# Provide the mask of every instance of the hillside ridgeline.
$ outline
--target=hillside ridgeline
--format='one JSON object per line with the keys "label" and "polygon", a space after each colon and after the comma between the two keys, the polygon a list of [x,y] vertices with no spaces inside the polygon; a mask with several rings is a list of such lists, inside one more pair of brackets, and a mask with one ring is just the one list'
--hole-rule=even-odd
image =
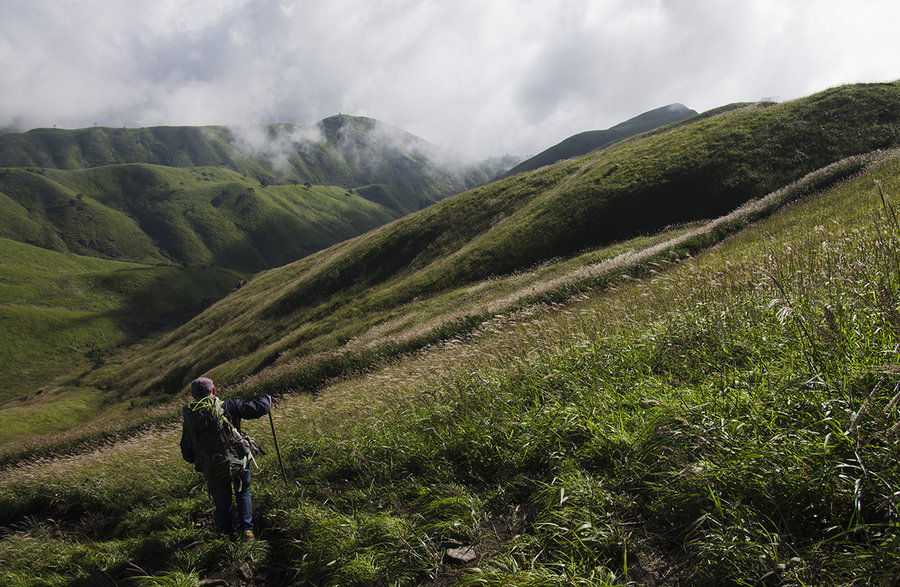
{"label": "hillside ridgeline", "polygon": [[516,165],[504,174],[505,178],[525,171],[529,171],[567,159],[582,156],[606,147],[621,140],[671,124],[677,123],[696,115],[696,111],[690,109],[681,104],[672,104],[647,112],[604,130],[585,131],[572,136],[528,159]]}

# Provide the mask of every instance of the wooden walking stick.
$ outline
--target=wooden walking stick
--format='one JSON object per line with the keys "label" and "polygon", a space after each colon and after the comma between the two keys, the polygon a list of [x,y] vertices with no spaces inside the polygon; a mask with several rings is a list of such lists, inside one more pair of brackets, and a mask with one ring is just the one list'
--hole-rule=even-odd
{"label": "wooden walking stick", "polygon": [[285,484],[289,484],[280,453],[279,447],[275,430],[274,423],[271,412],[271,407],[268,414],[272,432],[275,447],[281,470]]}

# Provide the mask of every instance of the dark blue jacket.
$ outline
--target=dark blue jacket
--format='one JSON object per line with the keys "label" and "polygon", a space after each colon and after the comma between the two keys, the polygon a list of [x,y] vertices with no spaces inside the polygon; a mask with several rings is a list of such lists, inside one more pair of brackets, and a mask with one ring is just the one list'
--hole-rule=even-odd
{"label": "dark blue jacket", "polygon": [[[269,412],[271,405],[271,397],[265,393],[252,400],[248,401],[237,399],[230,399],[222,401],[222,406],[224,414],[235,428],[240,432],[242,419],[255,419],[261,417]],[[184,427],[180,443],[183,459],[190,463],[194,463],[196,471],[201,471],[189,433]]]}

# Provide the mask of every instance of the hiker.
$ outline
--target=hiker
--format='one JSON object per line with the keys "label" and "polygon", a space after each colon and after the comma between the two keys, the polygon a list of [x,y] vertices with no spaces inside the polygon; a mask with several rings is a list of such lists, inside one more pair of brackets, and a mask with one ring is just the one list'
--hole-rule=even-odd
{"label": "hiker", "polygon": [[[234,538],[239,536],[254,538],[250,487],[251,475],[250,466],[254,453],[260,451],[248,437],[240,432],[241,420],[258,418],[268,413],[271,405],[271,396],[263,394],[250,401],[236,399],[220,400],[216,395],[216,389],[212,380],[206,376],[193,380],[190,387],[194,401],[183,407],[184,422],[180,446],[184,460],[194,464],[196,470],[204,474],[215,509],[215,521],[218,529]],[[237,504],[240,535],[234,532],[232,486]],[[235,446],[224,438],[239,439]]]}

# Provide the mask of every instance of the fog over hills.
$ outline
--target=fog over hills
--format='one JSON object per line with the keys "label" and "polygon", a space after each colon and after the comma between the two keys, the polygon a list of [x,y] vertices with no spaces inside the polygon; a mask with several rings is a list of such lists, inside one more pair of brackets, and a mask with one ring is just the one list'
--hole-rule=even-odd
{"label": "fog over hills", "polygon": [[307,182],[351,188],[369,184],[388,183],[399,174],[423,173],[429,178],[423,184],[410,177],[405,178],[412,188],[423,189],[435,200],[492,178],[499,171],[486,165],[472,162],[439,148],[407,132],[370,118],[335,114],[313,125],[284,124],[224,126],[167,126],[140,128],[95,127],[71,130],[41,128],[22,133],[0,134],[0,166],[13,167],[34,166],[70,170],[125,163],[143,163],[178,167],[209,166],[225,167],[273,183]]}

